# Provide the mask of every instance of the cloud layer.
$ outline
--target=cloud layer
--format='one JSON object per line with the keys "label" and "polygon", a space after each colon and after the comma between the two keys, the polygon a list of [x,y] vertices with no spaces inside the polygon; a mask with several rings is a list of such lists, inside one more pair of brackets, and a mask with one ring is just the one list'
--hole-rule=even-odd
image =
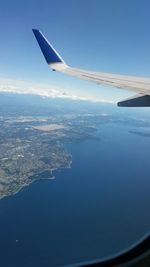
{"label": "cloud layer", "polygon": [[54,88],[50,86],[47,85],[35,84],[28,83],[21,81],[8,80],[0,79],[0,92],[7,92],[23,94],[31,94],[38,95],[46,97],[55,98],[62,98],[67,99],[78,100],[96,102],[113,103],[113,102],[105,100],[106,99],[100,99],[100,100],[93,97],[94,98],[89,98],[84,96],[80,96],[68,93],[62,88]]}

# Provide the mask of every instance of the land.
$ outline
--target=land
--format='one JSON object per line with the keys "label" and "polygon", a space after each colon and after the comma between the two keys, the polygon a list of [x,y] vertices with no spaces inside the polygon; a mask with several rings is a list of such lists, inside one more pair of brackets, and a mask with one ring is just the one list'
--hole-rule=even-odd
{"label": "land", "polygon": [[[1,118],[0,123],[0,198],[17,193],[21,188],[28,185],[36,179],[49,178],[53,178],[52,171],[59,168],[65,168],[70,166],[71,162],[71,155],[66,152],[60,140],[63,135],[59,130],[63,127],[59,125],[46,125],[32,126],[36,123],[43,123],[44,120],[39,118],[23,118],[15,117],[17,118],[8,117],[6,118]],[[49,131],[53,131],[53,134],[49,134]]]}
{"label": "land", "polygon": [[65,128],[65,126],[64,125],[50,124],[49,125],[35,126],[33,128],[38,130],[45,131],[52,131]]}
{"label": "land", "polygon": [[4,197],[9,196],[16,193],[29,184],[38,179],[54,179],[53,171],[62,168],[68,168],[71,166],[72,158],[71,154],[65,149],[65,143],[78,142],[87,138],[94,138],[94,134],[96,130],[95,126],[95,122],[90,121],[88,116],[78,116],[68,115],[58,116],[60,115],[52,116],[19,116],[0,116],[0,199]]}
{"label": "land", "polygon": [[[127,117],[127,114],[116,109],[111,105],[99,104],[83,101],[74,101],[69,100],[44,98],[39,96],[7,93],[0,93],[0,199],[7,196],[15,194],[23,188],[38,179],[54,179],[55,174],[54,170],[71,167],[73,159],[66,145],[77,142],[77,143],[93,138],[101,142],[101,130],[104,124],[120,124],[126,127],[131,126],[134,134],[139,134],[139,128],[142,127],[140,134],[149,137],[148,130],[150,127],[149,114],[146,118],[146,113],[139,118],[132,116]],[[99,133],[97,135],[97,129],[99,129]]]}

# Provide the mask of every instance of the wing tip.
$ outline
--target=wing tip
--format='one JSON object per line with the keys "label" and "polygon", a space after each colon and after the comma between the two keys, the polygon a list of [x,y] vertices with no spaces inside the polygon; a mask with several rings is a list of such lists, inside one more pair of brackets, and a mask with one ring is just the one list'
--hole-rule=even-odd
{"label": "wing tip", "polygon": [[49,65],[51,64],[58,63],[65,63],[61,57],[53,47],[48,41],[39,29],[33,28],[32,30],[37,41],[46,60]]}
{"label": "wing tip", "polygon": [[33,33],[41,31],[39,29],[35,28],[32,29]]}

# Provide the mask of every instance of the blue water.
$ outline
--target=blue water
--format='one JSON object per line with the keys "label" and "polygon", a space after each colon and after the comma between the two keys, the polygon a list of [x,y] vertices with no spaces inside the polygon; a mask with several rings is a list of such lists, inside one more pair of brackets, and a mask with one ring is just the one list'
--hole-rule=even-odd
{"label": "blue water", "polygon": [[149,165],[150,157],[150,138],[147,138],[129,133],[130,128],[113,123],[108,125],[103,125],[99,129],[99,140],[94,139],[86,140],[82,142],[68,145],[68,150],[73,154],[73,162],[70,169],[65,169],[55,172],[56,180],[43,180],[35,182],[25,188],[15,195],[1,200],[0,205],[0,266],[5,267],[40,267],[57,266],[90,260],[103,258],[118,252],[135,243],[150,230],[150,196],[149,192],[150,188],[150,169]]}

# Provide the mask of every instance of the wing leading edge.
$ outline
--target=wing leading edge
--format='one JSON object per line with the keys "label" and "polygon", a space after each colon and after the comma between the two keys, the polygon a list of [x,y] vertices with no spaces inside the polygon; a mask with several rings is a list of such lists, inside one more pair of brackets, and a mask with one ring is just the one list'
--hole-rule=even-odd
{"label": "wing leading edge", "polygon": [[109,86],[112,86],[121,89],[125,89],[139,93],[136,96],[129,99],[127,99],[118,103],[119,106],[130,106],[135,107],[133,106],[139,107],[150,106],[150,78],[138,77],[124,75],[120,75],[100,72],[95,72],[73,68],[66,64],[62,58],[39,30],[33,29],[33,32],[35,36],[43,54],[48,64],[52,69],[52,70],[62,72],[68,75],[69,75],[82,79],[86,80],[91,81],[97,84],[101,84]]}

